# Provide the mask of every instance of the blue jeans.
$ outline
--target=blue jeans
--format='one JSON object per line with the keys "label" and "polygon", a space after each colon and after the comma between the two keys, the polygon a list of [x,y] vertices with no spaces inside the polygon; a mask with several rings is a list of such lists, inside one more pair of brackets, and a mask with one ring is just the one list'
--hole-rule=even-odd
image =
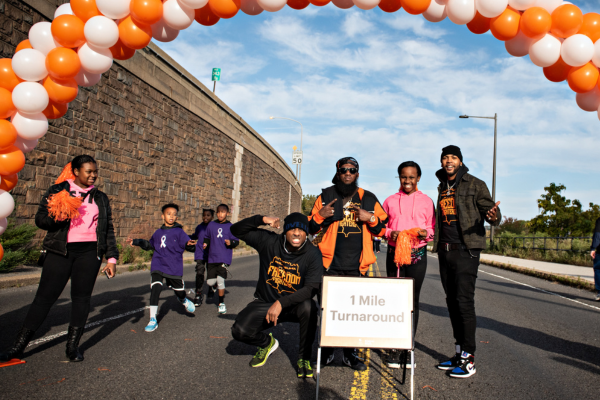
{"label": "blue jeans", "polygon": [[600,292],[600,254],[597,254],[595,258],[594,259],[593,267],[594,271],[594,275],[595,289]]}

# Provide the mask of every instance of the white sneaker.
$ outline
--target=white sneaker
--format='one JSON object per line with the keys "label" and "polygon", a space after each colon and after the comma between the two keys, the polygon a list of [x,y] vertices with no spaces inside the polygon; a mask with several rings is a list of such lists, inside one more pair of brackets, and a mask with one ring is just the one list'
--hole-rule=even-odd
{"label": "white sneaker", "polygon": [[218,307],[218,313],[220,314],[224,314],[228,311],[227,310],[225,303],[220,303]]}

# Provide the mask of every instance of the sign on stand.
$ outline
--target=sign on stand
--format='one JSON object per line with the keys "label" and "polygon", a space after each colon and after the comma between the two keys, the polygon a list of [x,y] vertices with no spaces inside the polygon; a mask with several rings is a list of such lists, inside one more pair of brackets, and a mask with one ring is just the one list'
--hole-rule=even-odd
{"label": "sign on stand", "polygon": [[[323,283],[321,326],[317,365],[317,397],[318,399],[321,347],[333,347],[411,350],[411,365],[414,361],[413,342],[413,279],[409,278],[390,279],[386,278],[369,278],[333,276],[324,276]],[[411,368],[411,399],[413,399],[414,390],[413,385],[414,368]]]}
{"label": "sign on stand", "polygon": [[303,152],[300,150],[296,150],[294,149],[293,153],[292,164],[294,165],[298,164],[302,164],[302,160]]}
{"label": "sign on stand", "polygon": [[219,81],[220,81],[221,75],[221,68],[213,68],[212,71],[212,80],[214,84],[213,87],[213,93],[215,93],[216,87],[216,82]]}

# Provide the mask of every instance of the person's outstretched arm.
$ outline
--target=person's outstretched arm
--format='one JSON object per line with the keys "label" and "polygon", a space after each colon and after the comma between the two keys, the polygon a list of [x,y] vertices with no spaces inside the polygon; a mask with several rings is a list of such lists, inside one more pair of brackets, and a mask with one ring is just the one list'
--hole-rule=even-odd
{"label": "person's outstretched arm", "polygon": [[144,250],[155,250],[155,249],[152,242],[147,240],[141,239],[129,239],[128,242],[131,246],[137,246],[143,249]]}
{"label": "person's outstretched arm", "polygon": [[259,226],[268,225],[274,228],[279,228],[279,218],[273,217],[267,217],[259,215],[256,215],[242,220],[232,225],[230,229],[232,235],[246,242],[250,246],[254,248],[258,251],[262,251],[263,247],[267,242],[269,237],[277,234],[263,229],[259,229]]}

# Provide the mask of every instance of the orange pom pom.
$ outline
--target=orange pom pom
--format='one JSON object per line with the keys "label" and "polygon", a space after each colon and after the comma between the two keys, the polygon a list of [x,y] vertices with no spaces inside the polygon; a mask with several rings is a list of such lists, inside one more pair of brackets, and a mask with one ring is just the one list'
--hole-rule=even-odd
{"label": "orange pom pom", "polygon": [[418,235],[419,235],[420,228],[415,228],[409,229],[400,232],[396,240],[396,247],[394,257],[394,262],[399,265],[410,265],[412,261],[411,258],[412,249],[419,243]]}
{"label": "orange pom pom", "polygon": [[55,184],[58,184],[66,181],[70,179],[70,180],[74,180],[76,178],[75,177],[72,171],[71,163],[69,162],[70,163],[66,164],[61,173],[55,182]]}
{"label": "orange pom pom", "polygon": [[52,195],[48,197],[48,207],[49,215],[56,221],[64,221],[68,219],[75,219],[81,217],[78,209],[84,200],[80,197],[73,197],[67,190],[63,190],[58,193]]}

